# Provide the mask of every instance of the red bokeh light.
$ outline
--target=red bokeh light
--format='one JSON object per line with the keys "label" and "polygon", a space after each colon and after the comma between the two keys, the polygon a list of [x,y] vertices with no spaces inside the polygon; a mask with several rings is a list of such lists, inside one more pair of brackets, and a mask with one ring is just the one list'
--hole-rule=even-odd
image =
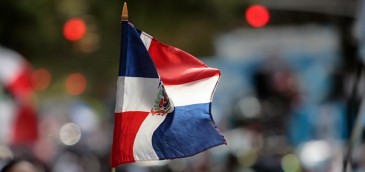
{"label": "red bokeh light", "polygon": [[46,89],[49,85],[51,81],[51,77],[50,73],[47,69],[41,68],[34,71],[31,76],[31,82],[34,89],[35,90],[42,90]]}
{"label": "red bokeh light", "polygon": [[65,24],[63,29],[63,33],[66,39],[71,41],[75,41],[79,40],[85,36],[87,29],[85,22],[81,19],[77,18],[71,18],[73,19],[69,19]]}
{"label": "red bokeh light", "polygon": [[254,27],[262,27],[266,25],[269,21],[270,20],[270,16],[269,12],[266,7],[265,7],[261,5],[251,5],[246,11],[246,19],[249,24]]}
{"label": "red bokeh light", "polygon": [[73,74],[72,74],[67,77],[65,85],[66,87],[67,92],[71,95],[77,96],[84,92],[86,88],[87,82],[83,74],[79,73],[75,73]]}

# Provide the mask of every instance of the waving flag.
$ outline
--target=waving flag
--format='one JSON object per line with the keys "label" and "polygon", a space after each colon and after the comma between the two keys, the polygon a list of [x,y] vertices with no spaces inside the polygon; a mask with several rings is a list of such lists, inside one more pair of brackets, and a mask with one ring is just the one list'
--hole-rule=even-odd
{"label": "waving flag", "polygon": [[119,77],[118,79],[117,88],[112,155],[112,160],[111,165],[114,167],[120,164],[131,162],[149,160],[159,160],[180,158],[194,155],[215,146],[227,143],[222,135],[221,135],[214,122],[211,114],[211,105],[213,94],[220,76],[220,70],[209,67],[191,55],[174,47],[159,42],[149,35],[136,29],[132,24],[127,21],[122,21],[122,36]]}

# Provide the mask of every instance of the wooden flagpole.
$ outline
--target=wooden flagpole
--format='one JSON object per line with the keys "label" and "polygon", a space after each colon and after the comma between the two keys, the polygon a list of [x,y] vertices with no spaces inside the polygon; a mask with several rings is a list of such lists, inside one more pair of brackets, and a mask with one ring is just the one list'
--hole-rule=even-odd
{"label": "wooden flagpole", "polygon": [[[128,3],[124,2],[122,10],[121,19],[121,21],[128,21],[128,11],[127,4]],[[111,172],[116,172],[116,167],[112,167],[111,170]]]}

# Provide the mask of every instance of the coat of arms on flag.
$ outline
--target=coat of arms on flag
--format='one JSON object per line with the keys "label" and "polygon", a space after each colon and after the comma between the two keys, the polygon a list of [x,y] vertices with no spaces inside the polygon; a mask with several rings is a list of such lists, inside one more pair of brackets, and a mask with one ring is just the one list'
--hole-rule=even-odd
{"label": "coat of arms on flag", "polygon": [[171,104],[168,97],[163,85],[162,85],[160,81],[157,97],[158,98],[156,98],[154,107],[151,110],[152,115],[165,115],[170,111],[168,110],[172,109]]}
{"label": "coat of arms on flag", "polygon": [[227,144],[213,120],[211,112],[211,106],[213,95],[220,77],[220,70],[209,67],[193,56],[177,48],[162,43],[146,33],[137,29],[125,19],[122,22],[122,35],[119,73],[117,85],[116,105],[114,119],[114,129],[111,166],[115,167],[120,164],[139,161],[172,159],[192,156],[215,146]]}

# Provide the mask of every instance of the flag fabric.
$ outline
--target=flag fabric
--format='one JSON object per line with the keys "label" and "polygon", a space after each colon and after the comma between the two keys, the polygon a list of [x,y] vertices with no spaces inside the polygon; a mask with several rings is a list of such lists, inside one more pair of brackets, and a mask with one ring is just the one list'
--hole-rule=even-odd
{"label": "flag fabric", "polygon": [[211,104],[214,92],[220,77],[220,70],[209,67],[191,55],[177,48],[162,43],[144,32],[137,30],[129,21],[122,21],[122,37],[119,74],[117,85],[116,103],[114,121],[114,129],[111,166],[115,167],[120,164],[139,161],[152,160],[160,160],[180,158],[191,156],[218,145],[227,143],[216,126],[211,115]]}
{"label": "flag fabric", "polygon": [[33,92],[30,80],[31,72],[31,66],[21,55],[9,49],[0,46],[0,122],[0,143],[7,144],[18,145],[31,144],[35,142],[38,136],[38,131],[36,111],[32,104],[31,100],[32,92]]}

